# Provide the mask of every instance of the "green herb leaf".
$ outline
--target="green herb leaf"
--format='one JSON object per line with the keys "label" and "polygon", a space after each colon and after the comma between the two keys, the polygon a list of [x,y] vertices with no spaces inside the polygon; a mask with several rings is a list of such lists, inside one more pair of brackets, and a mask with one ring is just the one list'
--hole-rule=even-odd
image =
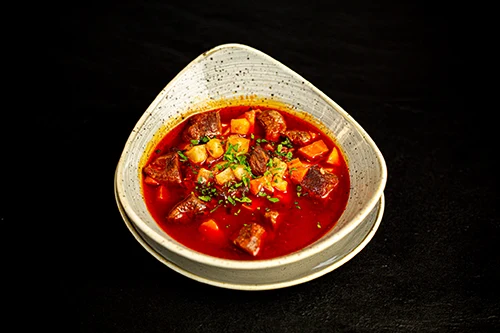
{"label": "green herb leaf", "polygon": [[196,145],[199,143],[199,140],[193,140],[195,139],[191,140],[190,139],[191,144]]}
{"label": "green herb leaf", "polygon": [[251,199],[245,196],[241,198],[241,199],[237,197],[233,198],[237,201],[243,203],[251,203],[252,201]]}
{"label": "green herb leaf", "polygon": [[181,152],[183,151],[177,151],[178,155],[180,156],[180,160],[183,162],[187,161],[189,159]]}
{"label": "green herb leaf", "polygon": [[281,201],[277,198],[271,197],[267,197],[267,199],[271,202],[275,203]]}
{"label": "green herb leaf", "polygon": [[249,185],[249,179],[247,177],[243,177],[242,180],[244,184],[244,185],[248,187]]}
{"label": "green herb leaf", "polygon": [[206,195],[201,196],[197,197],[201,200],[206,201],[204,202],[209,202],[211,199],[211,197]]}
{"label": "green herb leaf", "polygon": [[289,148],[293,148],[293,146],[291,142],[288,137],[286,138],[285,139],[285,140],[281,142],[282,145]]}
{"label": "green herb leaf", "polygon": [[235,200],[231,197],[227,197],[227,199],[231,204],[236,205],[236,204]]}

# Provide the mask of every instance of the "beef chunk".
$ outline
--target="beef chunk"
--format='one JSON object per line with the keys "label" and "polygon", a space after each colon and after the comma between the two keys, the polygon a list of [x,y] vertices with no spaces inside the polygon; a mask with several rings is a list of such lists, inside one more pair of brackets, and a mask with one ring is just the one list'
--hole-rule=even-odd
{"label": "beef chunk", "polygon": [[167,221],[172,222],[185,224],[193,220],[196,215],[201,213],[208,208],[206,204],[195,196],[193,192],[183,200],[176,205],[172,209],[167,216]]}
{"label": "beef chunk", "polygon": [[270,211],[266,211],[264,214],[264,218],[268,221],[271,226],[272,226],[273,230],[276,230],[278,226],[278,222],[279,212],[271,210]]}
{"label": "beef chunk", "polygon": [[296,130],[288,130],[285,132],[285,136],[294,144],[301,146],[303,146],[309,143],[313,138],[314,137],[310,133],[306,131]]}
{"label": "beef chunk", "polygon": [[256,256],[260,250],[262,242],[262,238],[265,233],[265,229],[257,223],[252,223],[242,227],[239,232],[238,237],[234,240],[234,244],[251,255]]}
{"label": "beef chunk", "polygon": [[250,152],[248,161],[253,174],[257,176],[264,174],[266,170],[266,164],[267,164],[269,160],[269,156],[265,150],[259,145],[256,145],[254,149]]}
{"label": "beef chunk", "polygon": [[310,167],[300,184],[305,191],[309,193],[310,196],[320,198],[324,198],[335,188],[338,183],[338,177],[334,174],[325,171],[321,168],[315,165]]}
{"label": "beef chunk", "polygon": [[159,156],[149,164],[143,168],[144,173],[155,180],[161,183],[168,184],[180,184],[182,180],[181,175],[179,157],[176,152],[172,152],[167,154]]}
{"label": "beef chunk", "polygon": [[266,133],[266,139],[270,141],[279,141],[280,135],[285,133],[286,129],[286,125],[285,121],[283,117],[279,112],[272,110],[265,110],[258,113],[257,118],[261,124],[264,128]]}
{"label": "beef chunk", "polygon": [[222,128],[220,116],[220,112],[217,111],[213,112],[208,112],[199,114],[192,116],[189,120],[188,126],[183,133],[183,139],[186,141],[195,140],[199,140],[205,136],[210,137],[214,137],[222,133]]}

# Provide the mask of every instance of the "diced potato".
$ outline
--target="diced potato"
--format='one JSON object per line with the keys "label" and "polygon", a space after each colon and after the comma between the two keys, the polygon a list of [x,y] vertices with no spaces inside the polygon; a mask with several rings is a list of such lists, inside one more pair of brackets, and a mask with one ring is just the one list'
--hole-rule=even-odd
{"label": "diced potato", "polygon": [[246,167],[242,165],[236,165],[232,167],[232,169],[233,173],[237,180],[240,181],[245,177],[248,179],[252,178]]}
{"label": "diced potato", "polygon": [[222,185],[230,181],[236,180],[233,172],[231,168],[229,167],[223,171],[216,175],[215,177],[217,184]]}
{"label": "diced potato", "polygon": [[322,139],[305,146],[298,149],[298,152],[302,154],[303,156],[312,161],[321,157],[326,153],[328,152],[328,148]]}
{"label": "diced potato", "polygon": [[206,148],[210,156],[214,157],[212,158],[217,158],[223,155],[224,153],[224,149],[220,139],[213,138],[206,143]]}
{"label": "diced potato", "polygon": [[326,163],[333,165],[339,165],[340,163],[340,158],[338,149],[335,147],[334,147],[328,157]]}
{"label": "diced potato", "polygon": [[240,134],[244,135],[248,134],[250,128],[250,124],[248,120],[244,118],[241,118],[237,119],[231,119],[231,133]]}
{"label": "diced potato", "polygon": [[287,168],[287,164],[279,159],[275,157],[273,159],[273,167],[269,169],[269,170],[273,176],[276,176],[283,177]]}
{"label": "diced potato", "polygon": [[209,182],[213,176],[213,173],[210,171],[204,168],[200,168],[198,172],[197,181],[198,183],[203,184]]}
{"label": "diced potato", "polygon": [[300,159],[296,158],[287,163],[291,181],[295,184],[299,184],[301,182],[308,170],[309,166],[301,162]]}
{"label": "diced potato", "polygon": [[250,110],[252,111],[248,111],[243,114],[244,118],[247,119],[250,125],[250,131],[253,131],[254,126],[255,122],[255,118],[256,112],[255,110]]}
{"label": "diced potato", "polygon": [[276,189],[280,191],[284,192],[287,190],[288,182],[281,177],[283,176],[275,175],[273,178],[272,182],[272,186]]}
{"label": "diced potato", "polygon": [[250,140],[239,136],[237,135],[231,135],[227,138],[226,147],[226,151],[228,150],[230,146],[228,145],[232,145],[234,148],[233,152],[236,152],[236,155],[242,155],[247,153],[249,149],[249,146]]}
{"label": "diced potato", "polygon": [[205,145],[204,144],[202,145],[197,145],[186,151],[184,153],[189,159],[191,161],[194,163],[203,163],[207,158],[208,157]]}
{"label": "diced potato", "polygon": [[268,175],[260,177],[264,179],[262,181],[264,189],[268,192],[271,193],[275,192],[274,191],[274,188],[272,184],[272,175],[270,174]]}

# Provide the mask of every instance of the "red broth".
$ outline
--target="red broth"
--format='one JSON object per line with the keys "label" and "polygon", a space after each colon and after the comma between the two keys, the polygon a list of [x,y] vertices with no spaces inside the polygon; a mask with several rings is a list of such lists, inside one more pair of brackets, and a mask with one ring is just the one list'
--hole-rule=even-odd
{"label": "red broth", "polygon": [[[163,230],[180,243],[196,251],[219,258],[241,260],[254,260],[274,258],[295,252],[318,240],[333,227],[345,209],[348,199],[350,186],[348,168],[345,160],[333,140],[312,124],[284,111],[274,109],[281,114],[286,124],[287,130],[295,130],[310,133],[313,137],[307,145],[294,144],[282,134],[276,141],[266,140],[266,132],[261,122],[256,119],[247,134],[236,134],[249,140],[249,153],[257,145],[264,147],[271,160],[277,162],[274,157],[287,164],[286,170],[281,176],[286,183],[281,183],[280,189],[267,187],[261,188],[259,192],[252,193],[249,188],[256,183],[255,178],[264,179],[251,173],[248,178],[240,180],[234,179],[220,186],[213,178],[201,185],[199,175],[201,168],[217,173],[221,172],[216,165],[227,166],[237,156],[224,154],[218,158],[213,158],[208,153],[208,159],[196,163],[186,157],[186,153],[194,146],[205,143],[201,141],[186,142],[182,135],[187,129],[189,118],[167,133],[157,145],[146,166],[167,152],[179,153],[181,184],[174,184],[157,181],[143,172],[142,185],[146,204],[152,216]],[[320,197],[306,191],[301,184],[291,180],[295,170],[291,161],[300,162],[309,167],[315,165],[324,173],[336,175],[336,185],[326,196]],[[191,193],[202,199],[206,209],[181,223],[169,221],[167,217],[174,207]],[[232,106],[206,112],[219,112],[222,125],[222,133],[216,136],[223,144],[231,133],[231,119],[244,119],[247,112],[253,110],[270,110],[266,107]],[[252,253],[235,244],[235,240],[243,227],[255,222],[265,231],[260,240],[257,253]],[[327,152],[312,160],[310,155],[299,153],[299,148],[321,140]],[[266,212],[277,212],[278,217],[274,222]],[[245,156],[248,171],[248,153],[238,156]]]}

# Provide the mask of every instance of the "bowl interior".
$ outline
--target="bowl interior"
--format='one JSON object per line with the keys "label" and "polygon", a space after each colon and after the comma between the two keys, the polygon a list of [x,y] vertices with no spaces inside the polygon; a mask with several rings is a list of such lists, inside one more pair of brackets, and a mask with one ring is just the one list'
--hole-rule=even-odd
{"label": "bowl interior", "polygon": [[[345,236],[372,210],[382,194],[386,181],[387,173],[384,159],[374,142],[354,119],[332,100],[299,75],[284,65],[263,53],[250,47],[238,44],[225,44],[204,53],[194,60],[175,77],[159,94],[139,120],[128,139],[117,167],[117,189],[119,199],[125,211],[135,225],[158,242],[171,250],[193,256],[200,260],[214,260],[220,264],[224,264],[224,260],[214,259],[201,254],[194,253],[172,239],[161,230],[148,211],[142,196],[140,177],[141,169],[155,145],[167,131],[193,113],[224,106],[241,104],[248,105],[265,105],[278,107],[305,118],[314,123],[325,132],[333,136],[346,157],[350,173],[351,191],[346,209],[338,222],[326,236],[307,248],[300,255],[305,256],[328,246]],[[278,260],[281,264],[289,260],[296,260],[297,254],[292,254]],[[253,265],[251,261],[241,265]]]}

